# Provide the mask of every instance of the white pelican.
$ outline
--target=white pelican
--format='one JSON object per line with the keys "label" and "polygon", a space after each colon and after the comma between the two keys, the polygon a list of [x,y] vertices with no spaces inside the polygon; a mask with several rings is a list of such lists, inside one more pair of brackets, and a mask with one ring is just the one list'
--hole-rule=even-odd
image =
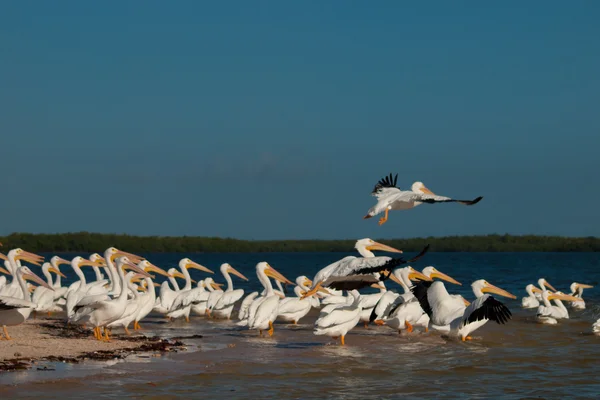
{"label": "white pelican", "polygon": [[[125,267],[129,268],[145,277],[151,276],[128,259],[125,255],[116,259],[116,268],[121,282],[120,284],[121,292],[114,300],[105,295],[89,296],[77,304],[73,317],[71,318],[72,322],[76,322],[83,318],[90,322],[94,327],[94,335],[97,340],[110,340],[106,326],[119,319],[126,310],[128,290],[124,271]],[[105,328],[104,333],[104,338],[100,330],[102,326]]]}
{"label": "white pelican", "polygon": [[379,225],[384,224],[388,218],[388,212],[391,210],[404,210],[413,208],[423,203],[456,202],[467,205],[473,205],[478,203],[483,197],[478,197],[473,200],[457,200],[447,197],[436,195],[432,192],[421,182],[414,182],[410,191],[402,191],[396,186],[397,182],[397,173],[394,178],[391,174],[379,181],[372,191],[372,195],[378,199],[377,203],[370,209],[364,219],[370,218],[385,211],[384,217],[379,220]]}
{"label": "white pelican", "polygon": [[522,308],[530,309],[531,308],[537,308],[539,305],[539,301],[535,293],[539,293],[543,292],[532,284],[528,284],[525,289],[528,295],[528,296],[522,298]]}
{"label": "white pelican", "polygon": [[55,290],[53,287],[53,279],[51,273],[54,273],[58,276],[66,278],[67,277],[50,263],[47,262],[42,265],[42,271],[50,288],[43,286],[37,286],[33,292],[31,301],[37,304],[35,311],[38,312],[54,312],[62,310],[54,305],[55,298]]}
{"label": "white pelican", "polygon": [[98,263],[99,266],[105,266],[102,264],[106,263],[106,271],[109,276],[110,286],[108,290],[110,294],[118,295],[120,292],[120,281],[119,277],[118,272],[114,264],[115,258],[125,256],[133,263],[138,263],[144,259],[136,255],[118,249],[114,247],[109,247],[111,248],[106,249],[104,253],[103,263]]}
{"label": "white pelican", "polygon": [[[569,301],[577,301],[578,299],[573,296],[567,295],[559,291],[554,293],[544,290],[542,293],[542,297],[543,305],[538,306],[537,315],[538,322],[539,321],[546,324],[557,324],[557,319],[569,319],[568,310],[560,300]],[[549,302],[554,301],[554,306]]]}
{"label": "white pelican", "polygon": [[[382,297],[387,291],[387,289],[384,282],[379,282],[370,286],[376,289],[380,289],[378,293],[365,294],[361,294],[360,297],[361,313],[359,321],[363,323],[365,328],[368,328],[369,320],[372,312],[379,301]],[[396,277],[393,274],[389,276],[392,279]]]}
{"label": "white pelican", "polygon": [[19,325],[28,319],[30,314],[38,304],[31,302],[31,294],[27,287],[26,280],[32,280],[40,285],[52,290],[51,286],[34,273],[27,267],[19,267],[15,272],[13,276],[19,285],[21,289],[19,297],[5,296],[0,296],[0,323],[3,327],[4,337],[7,341],[11,339],[9,335],[6,326],[12,326]]}
{"label": "white pelican", "polygon": [[[134,326],[135,331],[140,328],[138,322],[152,310],[155,300],[154,284],[150,276],[144,276],[137,274],[133,271],[127,273],[125,280],[130,291],[133,292],[134,298],[128,300],[124,313],[120,318],[107,325],[108,328],[118,327],[122,327],[129,336],[129,324],[135,321]],[[146,272],[154,272],[169,277],[168,273],[146,260],[142,260],[136,266]],[[140,293],[137,287],[132,284],[132,278],[139,279],[144,278],[147,284],[146,293]]]}
{"label": "white pelican", "polygon": [[314,296],[302,299],[302,295],[309,289],[312,283],[306,276],[299,276],[296,280],[296,286],[294,290],[296,297],[287,297],[281,300],[279,305],[278,318],[284,321],[288,321],[297,324],[300,319],[307,315],[311,308],[319,306],[319,300]]}
{"label": "white pelican", "polygon": [[191,268],[206,272],[214,275],[213,271],[195,262],[188,258],[185,258],[179,261],[179,267],[186,281],[184,286],[177,294],[167,314],[168,317],[175,318],[185,317],[186,322],[189,322],[189,316],[191,309],[191,300],[194,296],[194,292],[192,289],[192,280],[188,271]]}
{"label": "white pelican", "polygon": [[207,308],[207,304],[210,294],[214,291],[220,291],[220,284],[215,283],[211,277],[207,278],[207,279],[199,281],[195,290],[194,295],[189,298],[190,303],[191,301],[191,310],[194,314],[202,316],[206,315]]}
{"label": "white pelican", "polygon": [[[419,326],[424,328],[427,333],[429,322],[429,317],[422,308],[416,298],[411,293],[410,296],[406,294],[396,300],[388,312],[388,317],[383,320],[375,321],[379,325],[386,324],[390,327],[399,331],[406,329],[409,333],[413,331],[413,325]],[[407,267],[408,273],[402,269],[401,278],[406,283],[402,286],[411,285],[411,280],[431,281],[436,278],[455,284],[461,285],[458,281],[432,266],[425,267],[422,273],[419,273],[410,267]]]}
{"label": "white pelican", "polygon": [[7,254],[5,265],[10,273],[13,277],[12,281],[5,285],[0,292],[0,295],[18,298],[22,298],[21,285],[15,277],[16,272],[21,266],[20,260],[25,261],[38,266],[41,266],[41,262],[43,261],[43,257],[30,253],[19,248],[10,250]]}
{"label": "white pelican", "polygon": [[362,308],[360,304],[360,293],[356,290],[350,291],[350,296],[354,299],[350,305],[340,305],[315,321],[315,326],[314,335],[326,335],[334,338],[341,337],[341,345],[345,345],[345,336],[347,332],[356,326],[359,321]]}
{"label": "white pelican", "polygon": [[321,287],[328,288],[332,288],[338,290],[347,290],[358,289],[366,287],[390,277],[392,271],[400,265],[416,260],[423,256],[428,250],[428,246],[423,249],[420,254],[410,260],[405,260],[402,258],[392,258],[383,256],[377,257],[373,254],[371,250],[378,250],[390,252],[402,253],[402,251],[386,245],[376,242],[368,238],[357,240],[355,248],[363,257],[348,256],[321,269],[315,276],[313,280],[313,288],[306,293],[305,296],[313,296]]}
{"label": "white pelican", "polygon": [[208,298],[207,303],[206,314],[210,317],[229,319],[235,303],[236,302],[243,297],[244,291],[243,289],[238,289],[234,290],[232,280],[230,276],[230,273],[235,275],[244,280],[249,281],[246,277],[234,268],[229,263],[223,263],[220,268],[220,270],[224,277],[227,283],[227,287],[225,291],[220,293],[217,297],[216,295],[214,301],[212,295]]}
{"label": "white pelican", "polygon": [[512,299],[517,297],[481,279],[474,282],[471,286],[476,299],[466,308],[466,301],[461,297],[453,297],[448,294],[443,283],[439,281],[434,282],[430,284],[426,282],[419,283],[413,288],[413,292],[423,309],[430,317],[430,326],[438,330],[446,331],[453,335],[460,337],[463,341],[472,339],[469,334],[485,324],[489,319],[501,324],[506,323],[511,316],[510,310],[503,304],[487,293],[494,293]]}
{"label": "white pelican", "polygon": [[[558,291],[544,278],[539,278],[538,280],[538,284],[540,288],[542,291],[547,289],[548,288],[554,292]],[[534,293],[538,301],[542,300],[541,291],[537,291]]]}
{"label": "white pelican", "polygon": [[[154,311],[155,311],[161,314],[167,314],[169,311],[173,302],[177,296],[177,293],[180,289],[178,284],[175,278],[177,277],[185,280],[185,276],[175,268],[171,268],[167,271],[168,273],[168,280],[163,281],[160,287],[159,296],[155,301]],[[169,282],[173,286],[173,290],[169,286]]]}
{"label": "white pelican", "polygon": [[81,269],[82,266],[99,266],[103,264],[99,261],[90,261],[83,258],[84,257],[76,256],[71,261],[71,265],[75,274],[79,277],[79,281],[72,284],[66,294],[66,307],[67,317],[69,318],[73,317],[75,307],[84,297],[92,295],[108,294],[108,290],[101,285],[88,284],[85,276]]}
{"label": "white pelican", "polygon": [[277,318],[280,298],[274,291],[271,283],[269,277],[279,281],[285,284],[294,284],[286,278],[272,267],[266,262],[259,262],[256,267],[256,272],[259,280],[266,290],[265,294],[252,303],[249,310],[248,322],[248,329],[259,330],[259,335],[262,336],[262,331],[268,329],[269,336],[272,336],[274,332],[273,322]]}
{"label": "white pelican", "polygon": [[591,285],[574,282],[570,285],[571,295],[579,299],[579,300],[574,302],[570,302],[570,306],[574,309],[581,310],[585,309],[585,302],[582,297],[584,289],[589,288],[593,288],[593,286]]}

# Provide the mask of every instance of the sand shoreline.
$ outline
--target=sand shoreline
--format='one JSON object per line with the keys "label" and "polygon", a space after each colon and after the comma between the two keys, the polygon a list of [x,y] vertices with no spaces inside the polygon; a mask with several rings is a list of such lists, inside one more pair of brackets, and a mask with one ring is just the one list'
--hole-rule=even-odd
{"label": "sand shoreline", "polygon": [[162,353],[182,349],[184,345],[180,340],[169,340],[154,336],[146,336],[142,332],[130,336],[120,335],[114,335],[110,342],[97,341],[93,336],[91,330],[75,326],[67,327],[62,319],[41,318],[43,319],[28,320],[22,325],[8,328],[12,340],[0,340],[0,371],[6,371],[28,369],[34,367],[37,362],[67,362],[76,363],[86,360],[111,360],[117,358],[124,358],[132,353],[147,352],[157,352]]}

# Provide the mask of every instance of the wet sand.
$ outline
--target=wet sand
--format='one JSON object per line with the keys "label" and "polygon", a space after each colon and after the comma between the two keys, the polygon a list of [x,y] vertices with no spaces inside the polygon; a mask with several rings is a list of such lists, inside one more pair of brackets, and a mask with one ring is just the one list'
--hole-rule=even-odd
{"label": "wet sand", "polygon": [[11,339],[0,341],[0,370],[25,369],[31,367],[35,361],[55,361],[78,362],[85,359],[96,360],[105,360],[115,358],[121,358],[132,352],[147,351],[167,351],[172,347],[181,347],[182,343],[175,341],[165,341],[155,336],[148,336],[138,331],[130,336],[122,334],[114,335],[109,342],[96,340],[93,336],[91,329],[78,326],[67,326],[62,318],[52,318],[30,319],[21,325],[8,328]]}

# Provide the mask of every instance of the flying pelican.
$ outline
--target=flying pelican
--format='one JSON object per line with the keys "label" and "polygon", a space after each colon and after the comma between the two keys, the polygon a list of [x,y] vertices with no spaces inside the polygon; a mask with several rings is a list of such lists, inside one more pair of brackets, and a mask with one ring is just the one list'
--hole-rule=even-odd
{"label": "flying pelican", "polygon": [[302,295],[311,287],[312,283],[306,276],[299,276],[296,280],[296,285],[294,291],[297,297],[287,297],[281,300],[279,305],[278,318],[284,321],[292,322],[295,326],[300,319],[307,315],[311,308],[319,306],[319,300],[314,296],[302,299]]}
{"label": "flying pelican", "polygon": [[506,323],[511,317],[510,310],[503,304],[487,293],[493,293],[510,298],[517,298],[508,292],[493,285],[482,279],[474,282],[471,286],[476,299],[467,308],[464,299],[450,296],[442,282],[438,281],[431,283],[425,282],[419,283],[412,289],[415,296],[423,309],[430,317],[430,326],[435,327],[439,330],[445,330],[456,336],[461,337],[462,341],[471,340],[469,334],[485,324],[489,319],[501,324]]}
{"label": "flying pelican", "polygon": [[[569,301],[578,301],[578,298],[570,295],[567,295],[559,291],[552,293],[546,290],[542,291],[542,297],[543,305],[538,306],[537,314],[537,318],[541,323],[555,325],[558,319],[569,319],[568,310],[560,300]],[[553,305],[550,303],[551,299],[555,304]]]}
{"label": "flying pelican", "polygon": [[376,242],[368,238],[356,241],[355,249],[364,257],[348,256],[321,269],[315,276],[313,280],[313,288],[307,292],[304,296],[308,297],[313,295],[321,288],[332,288],[338,290],[350,290],[363,288],[384,280],[390,277],[392,271],[402,264],[414,261],[422,257],[428,251],[428,245],[415,257],[409,260],[401,258],[379,257],[375,257],[371,250],[378,250],[390,252],[402,253],[402,251],[386,245]]}
{"label": "flying pelican", "polygon": [[273,322],[277,318],[280,298],[274,291],[271,283],[269,277],[279,281],[285,284],[294,284],[286,278],[272,267],[266,262],[259,262],[256,267],[256,272],[259,280],[266,290],[265,294],[251,304],[249,311],[248,322],[248,329],[259,330],[259,335],[262,336],[262,331],[268,329],[269,336],[273,336],[274,330]]}
{"label": "flying pelican", "polygon": [[379,220],[379,225],[384,224],[388,219],[388,212],[391,210],[404,210],[412,208],[424,203],[456,202],[467,205],[473,205],[478,203],[483,198],[480,196],[473,200],[457,200],[447,197],[436,195],[432,192],[421,182],[414,182],[410,191],[402,191],[396,186],[397,182],[397,173],[394,178],[391,174],[378,182],[372,191],[372,195],[378,199],[377,203],[368,212],[364,219],[370,218],[385,211],[384,217]]}
{"label": "flying pelican", "polygon": [[178,292],[169,310],[168,317],[175,318],[185,317],[186,322],[189,322],[189,316],[191,309],[191,299],[194,295],[192,288],[192,280],[188,271],[191,268],[206,272],[214,275],[213,271],[195,262],[188,258],[185,258],[179,261],[179,267],[186,280],[184,287]]}
{"label": "flying pelican", "polygon": [[[74,314],[70,321],[76,322],[85,317],[94,327],[94,337],[98,340],[110,341],[107,325],[119,319],[125,311],[127,303],[128,289],[124,271],[126,267],[145,277],[149,277],[150,275],[131,261],[125,255],[116,259],[116,271],[120,279],[120,294],[115,299],[111,299],[106,295],[88,296],[78,303],[74,310]],[[101,330],[104,326],[104,337]]]}
{"label": "flying pelican", "polygon": [[593,286],[591,285],[574,282],[570,285],[571,295],[579,299],[579,300],[574,302],[570,302],[570,306],[574,309],[581,310],[585,309],[585,302],[582,296],[584,289],[589,288],[593,288]]}
{"label": "flying pelican", "polygon": [[347,332],[356,326],[359,321],[362,308],[360,303],[360,294],[356,289],[349,292],[352,299],[353,299],[351,304],[347,305],[340,305],[316,321],[314,333],[316,335],[326,335],[334,338],[341,337],[341,345],[345,345],[345,336]]}
{"label": "flying pelican", "polygon": [[[6,327],[11,326],[19,325],[28,319],[30,314],[38,305],[31,301],[31,294],[27,287],[26,280],[34,281],[40,285],[52,290],[50,285],[34,273],[27,267],[19,267],[15,272],[13,276],[19,285],[21,289],[19,297],[5,296],[0,296],[0,323],[3,327],[5,340],[11,340]],[[3,272],[9,272],[3,269]]]}
{"label": "flying pelican", "polygon": [[227,283],[227,289],[219,295],[213,300],[212,294],[207,301],[207,305],[206,314],[210,317],[229,319],[235,303],[236,302],[243,297],[244,291],[243,289],[238,289],[234,290],[232,280],[229,274],[233,274],[244,280],[249,281],[246,277],[234,268],[229,263],[223,263],[220,268],[220,270],[224,277]]}

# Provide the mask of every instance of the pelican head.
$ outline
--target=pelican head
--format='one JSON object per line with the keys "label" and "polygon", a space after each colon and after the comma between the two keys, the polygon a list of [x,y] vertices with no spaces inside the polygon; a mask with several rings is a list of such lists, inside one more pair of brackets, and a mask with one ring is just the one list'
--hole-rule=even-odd
{"label": "pelican head", "polygon": [[137,265],[139,268],[147,272],[154,272],[164,276],[169,277],[169,273],[165,271],[161,268],[153,264],[147,260],[141,260]]}
{"label": "pelican head", "polygon": [[304,289],[308,289],[312,286],[313,282],[308,277],[304,276],[300,276],[296,278],[296,285]]}
{"label": "pelican head", "polygon": [[50,264],[51,262],[52,266],[58,269],[60,266],[61,265],[69,265],[72,263],[71,262],[58,256],[54,256],[50,259]]}
{"label": "pelican head", "polygon": [[382,251],[398,253],[402,253],[403,251],[394,248],[381,243],[379,243],[369,238],[365,238],[357,241],[355,245],[355,249],[365,258],[372,257],[376,256],[371,251]]}
{"label": "pelican head", "polygon": [[576,293],[580,291],[579,290],[583,291],[583,289],[593,288],[593,286],[592,285],[577,283],[578,282],[574,282],[570,285],[570,289],[572,293]]}
{"label": "pelican head", "polygon": [[38,284],[39,285],[51,290],[54,290],[51,286],[37,275],[31,271],[28,267],[21,267],[19,270],[23,279],[26,280],[30,280]]}
{"label": "pelican head", "polygon": [[411,188],[412,191],[416,193],[419,193],[433,195],[435,194],[429,190],[422,182],[418,181],[416,182],[414,182]]}
{"label": "pelican head", "polygon": [[12,258],[15,260],[22,260],[41,267],[41,263],[44,259],[44,257],[25,251],[20,248],[12,250],[8,252],[8,258]]}
{"label": "pelican head", "polygon": [[220,286],[222,286],[222,284],[219,284],[215,282],[214,281],[211,277],[209,277],[204,280],[204,285],[207,289],[209,285],[212,289],[216,290],[220,290]]}
{"label": "pelican head", "polygon": [[100,264],[97,266],[106,266],[106,261],[103,257],[96,253],[90,255],[89,260],[98,264]]}
{"label": "pelican head", "polygon": [[526,293],[531,293],[532,295],[536,293],[542,293],[543,291],[534,285],[532,284],[528,284],[525,289],[528,292]]}
{"label": "pelican head", "polygon": [[223,263],[220,268],[221,273],[224,275],[229,273],[237,276],[242,279],[248,282],[248,278],[246,277],[234,268],[229,264],[227,263]]}
{"label": "pelican head", "polygon": [[477,295],[478,292],[482,293],[493,293],[505,297],[509,298],[516,299],[517,297],[510,293],[504,290],[489,283],[485,280],[481,279],[473,282],[472,287],[475,294]]}
{"label": "pelican head", "polygon": [[139,267],[126,256],[120,256],[115,260],[118,268],[122,268],[123,270],[128,269],[144,277],[151,277],[151,275]]}
{"label": "pelican head", "polygon": [[256,267],[257,274],[263,274],[278,281],[282,283],[287,284],[294,285],[291,281],[285,277],[266,262],[259,262]]}
{"label": "pelican head", "polygon": [[427,276],[431,279],[436,278],[455,284],[460,285],[462,284],[460,283],[453,278],[438,270],[434,267],[433,266],[429,266],[423,269],[423,274]]}
{"label": "pelican head", "polygon": [[104,254],[104,258],[109,260],[113,263],[115,261],[117,257],[126,256],[132,262],[139,262],[144,259],[144,258],[131,253],[125,252],[118,249],[114,247],[111,247],[106,250]]}
{"label": "pelican head", "polygon": [[553,291],[556,292],[557,290],[544,278],[540,278],[538,281],[538,283],[541,289],[544,289],[545,287],[549,288]]}
{"label": "pelican head", "polygon": [[214,274],[214,272],[206,267],[203,266],[195,262],[188,258],[183,258],[185,259],[180,260],[179,266],[183,269],[183,268],[188,269],[195,269],[206,272],[212,274]]}

